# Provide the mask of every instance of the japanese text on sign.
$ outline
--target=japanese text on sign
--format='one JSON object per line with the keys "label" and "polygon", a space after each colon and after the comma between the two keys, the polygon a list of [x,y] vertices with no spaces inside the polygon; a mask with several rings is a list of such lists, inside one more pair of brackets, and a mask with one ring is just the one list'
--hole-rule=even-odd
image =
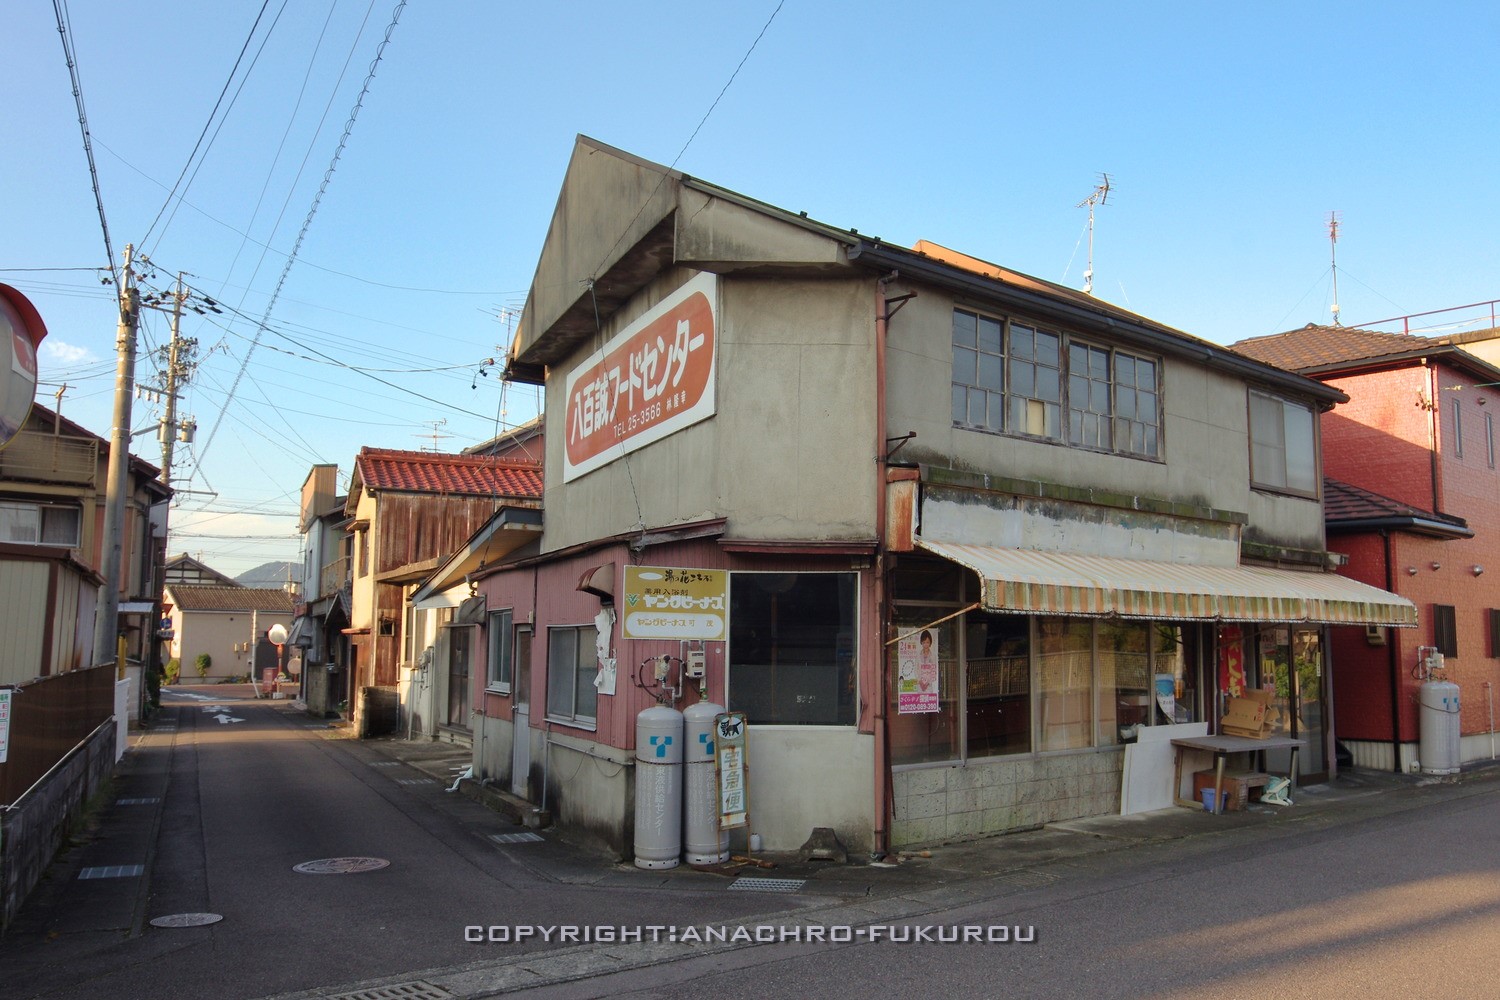
{"label": "japanese text on sign", "polygon": [[566,383],[564,481],[569,481],[636,449],[713,415],[716,325],[715,276],[704,274],[691,280],[609,342],[592,363],[586,362],[569,374]]}
{"label": "japanese text on sign", "polygon": [[715,732],[716,744],[715,761],[718,780],[721,830],[744,826],[748,823],[748,792],[746,779],[747,725],[744,713],[721,713],[715,717]]}
{"label": "japanese text on sign", "polygon": [[722,640],[727,637],[728,594],[728,573],[722,570],[627,566],[625,570],[623,636],[630,639]]}

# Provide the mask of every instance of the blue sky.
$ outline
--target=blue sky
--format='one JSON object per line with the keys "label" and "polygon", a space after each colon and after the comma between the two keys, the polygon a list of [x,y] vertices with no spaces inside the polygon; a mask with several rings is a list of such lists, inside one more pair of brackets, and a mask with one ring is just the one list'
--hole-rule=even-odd
{"label": "blue sky", "polygon": [[[1081,286],[1086,259],[1084,199],[1105,170],[1115,186],[1097,220],[1094,291],[1102,298],[1221,344],[1331,318],[1327,213],[1340,212],[1339,299],[1346,324],[1499,298],[1494,203],[1497,8],[1489,4],[973,4],[756,0],[749,3],[411,3],[404,11],[253,356],[244,361],[396,4],[271,0],[253,36],[258,0],[137,5],[73,0],[67,6],[113,244],[144,243],[162,288],[177,274],[247,318],[191,316],[184,333],[199,340],[204,360],[183,404],[199,425],[197,444],[180,457],[173,551],[192,551],[230,574],[271,558],[296,558],[296,492],[313,462],[337,462],[346,476],[360,445],[421,448],[440,419],[441,446],[455,451],[535,414],[536,392],[476,374],[509,341],[508,311],[521,307],[576,133],[693,174],[780,206],[905,245],[926,238],[1046,279]],[[52,5],[32,2],[8,11],[0,278],[30,295],[49,325],[39,399],[68,382],[62,412],[105,436],[109,430],[115,309],[108,290],[90,272],[17,269],[101,267],[106,256]],[[163,208],[248,37],[249,49],[181,204]],[[140,381],[152,381],[150,350],[168,339],[164,316],[147,316]],[[764,34],[695,138],[694,132],[764,27]],[[133,426],[148,427],[159,411],[140,401]],[[157,461],[154,437],[142,434],[134,450]]]}

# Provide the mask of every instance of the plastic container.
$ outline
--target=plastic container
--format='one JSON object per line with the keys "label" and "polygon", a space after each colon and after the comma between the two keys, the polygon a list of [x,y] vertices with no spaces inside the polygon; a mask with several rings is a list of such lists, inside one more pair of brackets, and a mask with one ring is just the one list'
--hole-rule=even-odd
{"label": "plastic container", "polygon": [[1212,813],[1216,812],[1216,790],[1213,788],[1206,788],[1201,791],[1201,797],[1205,811]]}

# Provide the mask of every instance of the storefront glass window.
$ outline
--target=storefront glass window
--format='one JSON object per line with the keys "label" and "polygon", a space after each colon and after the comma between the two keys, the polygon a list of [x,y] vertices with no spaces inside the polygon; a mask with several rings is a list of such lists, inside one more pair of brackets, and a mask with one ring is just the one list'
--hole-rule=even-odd
{"label": "storefront glass window", "polygon": [[896,643],[887,647],[888,685],[887,721],[893,765],[956,760],[960,757],[960,671],[958,618],[934,626],[929,623],[949,612],[927,608],[909,608],[898,611],[896,622],[899,636],[918,630],[930,633],[938,666],[937,711],[903,712],[900,702],[901,670]]}
{"label": "storefront glass window", "polygon": [[1151,722],[1150,625],[1145,622],[1105,621],[1099,623],[1097,636],[1099,681],[1098,690],[1098,745],[1108,745],[1135,740],[1137,727]]}
{"label": "storefront glass window", "polygon": [[1025,617],[969,614],[965,628],[965,663],[967,670],[966,744],[968,756],[976,757],[1029,752],[1031,747],[1030,621]]}
{"label": "storefront glass window", "polygon": [[856,720],[856,575],[851,573],[732,573],[730,580],[729,700],[732,710],[745,712],[751,724],[853,725]]}
{"label": "storefront glass window", "polygon": [[1037,682],[1039,731],[1036,749],[1043,751],[1090,747],[1093,737],[1093,714],[1091,707],[1093,688],[1093,627],[1091,621],[1065,618],[1045,617],[1037,620]]}

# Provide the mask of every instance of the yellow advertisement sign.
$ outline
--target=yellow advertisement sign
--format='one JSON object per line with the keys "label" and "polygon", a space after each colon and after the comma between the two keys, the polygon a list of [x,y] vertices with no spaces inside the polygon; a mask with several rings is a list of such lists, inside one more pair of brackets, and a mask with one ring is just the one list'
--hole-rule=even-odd
{"label": "yellow advertisement sign", "polygon": [[627,566],[625,570],[622,624],[622,636],[629,639],[727,640],[728,596],[728,572],[723,570],[682,568]]}

